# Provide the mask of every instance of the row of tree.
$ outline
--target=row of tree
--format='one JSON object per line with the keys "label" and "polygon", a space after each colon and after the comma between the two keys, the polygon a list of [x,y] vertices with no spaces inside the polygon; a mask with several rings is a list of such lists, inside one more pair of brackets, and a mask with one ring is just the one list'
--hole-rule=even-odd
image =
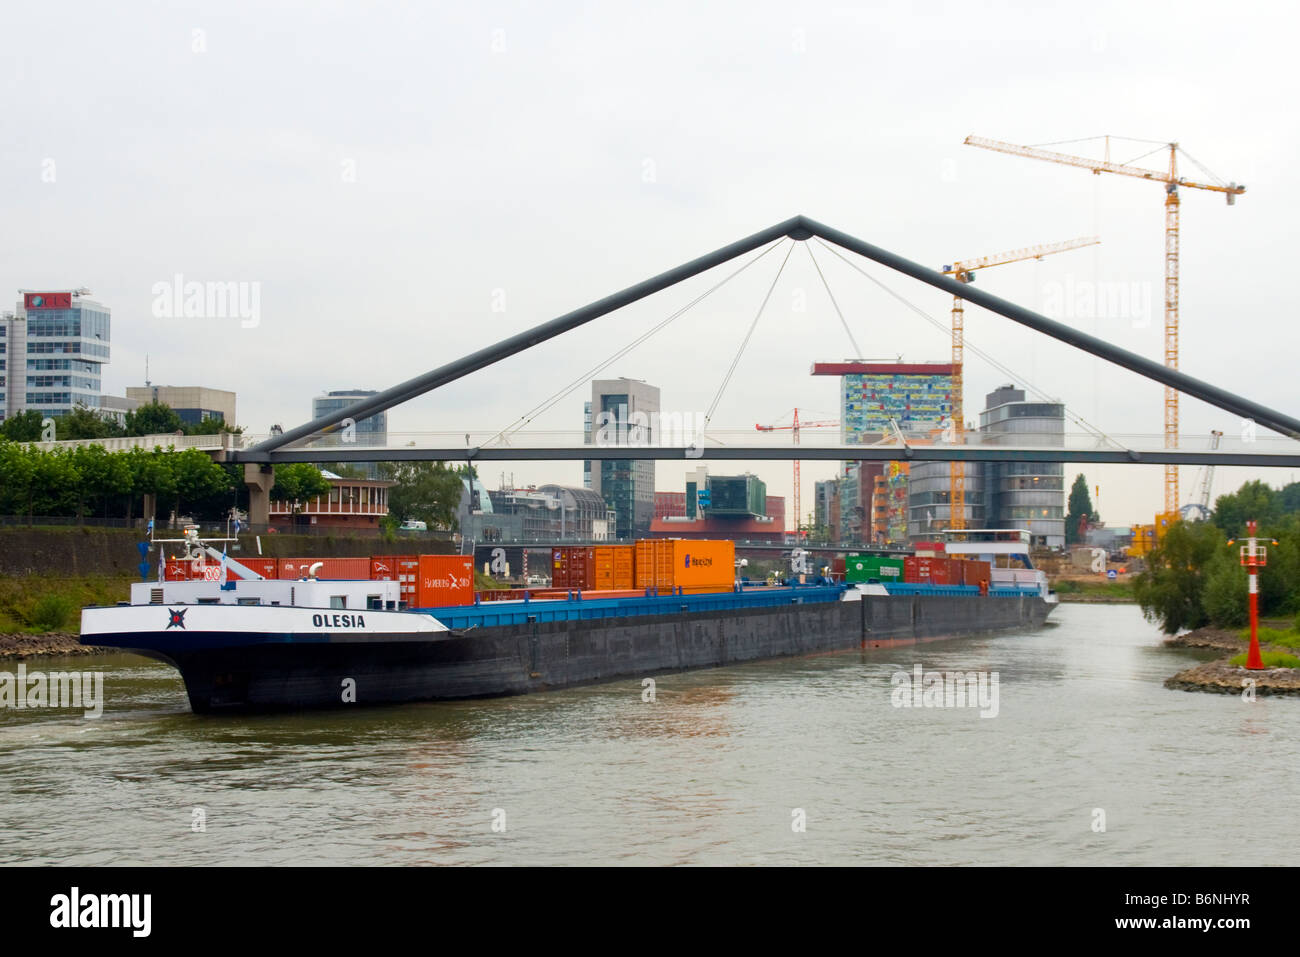
{"label": "row of tree", "polygon": [[[47,451],[30,444],[0,438],[0,515],[76,517],[82,519],[89,516],[134,518],[141,515],[145,495],[156,496],[159,511],[188,515],[200,521],[223,520],[233,508],[247,510],[249,497],[240,465],[218,465],[203,450],[137,449],[112,453],[97,444]],[[455,529],[464,468],[450,469],[440,462],[381,463],[380,476],[396,483],[389,491],[389,524],[394,527],[410,519],[425,521],[429,529]],[[303,462],[276,466],[272,500],[302,503],[329,493],[330,484],[319,468]],[[341,467],[359,477],[354,469]]]}
{"label": "row of tree", "polygon": [[67,414],[53,418],[54,435],[50,437],[41,412],[29,410],[0,421],[0,438],[15,442],[59,441],[182,433],[186,435],[208,435],[226,431],[239,433],[241,429],[213,418],[206,419],[199,423],[184,423],[174,409],[164,403],[150,402],[126,413],[124,423],[120,424],[95,410],[79,405]]}
{"label": "row of tree", "polygon": [[1147,569],[1135,578],[1134,592],[1147,617],[1160,623],[1166,634],[1203,626],[1236,627],[1245,623],[1248,615],[1247,575],[1240,563],[1240,547],[1248,519],[1258,521],[1258,533],[1268,547],[1268,563],[1259,575],[1259,603],[1261,616],[1288,618],[1300,614],[1300,483],[1292,483],[1277,491],[1261,481],[1252,481],[1217,499],[1209,522],[1178,522],[1168,529],[1158,547],[1147,556]]}
{"label": "row of tree", "polygon": [[[142,514],[144,496],[155,495],[159,511],[189,515],[199,520],[220,520],[233,508],[247,509],[248,497],[241,466],[217,464],[203,450],[137,449],[112,453],[97,445],[44,451],[34,445],[0,440],[0,514],[26,516],[124,517],[129,520]],[[278,467],[271,497],[279,501],[301,502],[329,492],[329,484],[318,469],[308,464],[291,464]]]}

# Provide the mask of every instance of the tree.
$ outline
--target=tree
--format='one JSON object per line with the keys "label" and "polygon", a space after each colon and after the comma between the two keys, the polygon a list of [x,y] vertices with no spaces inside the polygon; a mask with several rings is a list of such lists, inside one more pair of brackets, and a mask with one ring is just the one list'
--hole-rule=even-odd
{"label": "tree", "polygon": [[6,418],[0,425],[0,437],[15,442],[35,442],[42,441],[43,429],[43,417],[38,411],[28,410]]}
{"label": "tree", "polygon": [[397,523],[412,520],[424,521],[429,528],[454,529],[456,524],[456,514],[463,492],[460,474],[439,462],[386,462],[379,465],[382,478],[398,483],[388,491],[389,514]]}
{"label": "tree", "polygon": [[187,449],[183,451],[170,453],[172,457],[171,466],[175,481],[176,512],[180,515],[183,504],[193,510],[195,506],[217,497],[228,498],[232,490],[228,473],[207,454],[199,449]]}
{"label": "tree", "polygon": [[296,503],[303,503],[312,498],[328,494],[331,486],[319,469],[308,463],[291,463],[277,466],[275,470],[275,483],[271,489],[270,496],[272,500]]}
{"label": "tree", "polygon": [[[170,451],[156,448],[148,452],[139,448],[133,448],[126,453],[131,479],[131,500],[132,506],[135,498],[154,494],[156,501],[160,499],[169,499],[175,494],[176,480]],[[128,521],[131,517],[132,508],[128,506]],[[144,518],[151,519],[154,515],[145,515]]]}
{"label": "tree", "polygon": [[58,440],[98,439],[122,435],[122,428],[96,411],[79,404],[71,412],[55,419]]}
{"label": "tree", "polygon": [[1210,623],[1220,627],[1234,627],[1245,623],[1248,615],[1247,575],[1237,559],[1229,551],[1218,550],[1206,566],[1202,605]]}
{"label": "tree", "polygon": [[1185,628],[1196,628],[1206,624],[1208,617],[1202,602],[1207,566],[1215,553],[1227,548],[1219,529],[1211,523],[1189,523],[1176,520],[1165,533],[1160,545],[1147,555],[1147,568],[1134,579],[1134,593],[1147,619],[1159,622],[1166,634],[1174,634]]}
{"label": "tree", "polygon": [[1300,482],[1292,482],[1282,488],[1278,494],[1278,503],[1282,511],[1286,513],[1293,513],[1300,512]]}
{"label": "tree", "polygon": [[106,508],[109,501],[130,493],[132,489],[132,475],[127,457],[121,453],[110,453],[98,444],[76,448],[73,454],[79,477],[76,495],[76,513],[79,518],[83,518],[88,506],[92,509],[101,504]]}
{"label": "tree", "polygon": [[1245,533],[1247,520],[1259,521],[1261,530],[1265,525],[1270,525],[1280,517],[1282,510],[1279,494],[1262,481],[1256,480],[1244,484],[1235,492],[1220,496],[1216,500],[1212,519],[1215,525],[1225,533],[1225,537],[1234,537]]}
{"label": "tree", "polygon": [[1065,539],[1067,544],[1074,544],[1080,542],[1079,527],[1082,518],[1086,518],[1089,524],[1094,524],[1099,517],[1094,513],[1087,480],[1081,472],[1076,477],[1070,491],[1065,526]]}
{"label": "tree", "polygon": [[29,446],[5,440],[0,442],[0,512],[7,514],[31,514],[31,494],[35,471],[35,459]]}
{"label": "tree", "polygon": [[183,431],[179,415],[165,403],[157,402],[144,403],[126,414],[125,433],[131,436],[157,435],[174,433]]}

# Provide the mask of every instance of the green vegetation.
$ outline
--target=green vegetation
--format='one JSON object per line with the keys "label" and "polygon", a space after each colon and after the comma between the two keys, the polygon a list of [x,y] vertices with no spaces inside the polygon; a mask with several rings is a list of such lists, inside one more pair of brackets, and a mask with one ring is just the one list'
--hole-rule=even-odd
{"label": "green vegetation", "polygon": [[[1290,654],[1281,652],[1263,651],[1261,657],[1265,666],[1271,668],[1281,667],[1290,668],[1300,668],[1300,657]],[[1248,653],[1243,652],[1231,658],[1229,663],[1235,666],[1245,666]]]}
{"label": "green vegetation", "polygon": [[0,577],[0,633],[17,633],[76,632],[79,628],[79,609],[88,605],[109,605],[128,598],[130,582],[138,579],[106,576],[75,578],[54,578],[41,576],[28,578]]}
{"label": "green vegetation", "polygon": [[491,577],[476,569],[474,572],[474,588],[479,591],[486,590],[491,590],[508,589],[510,585]]}
{"label": "green vegetation", "polygon": [[457,509],[463,493],[462,470],[449,468],[441,462],[386,462],[380,464],[380,477],[398,483],[388,491],[389,514],[385,520],[388,527],[394,528],[409,520],[424,521],[429,529],[455,529]]}
{"label": "green vegetation", "polygon": [[155,495],[161,509],[168,507],[203,518],[221,517],[236,504],[244,485],[237,466],[218,465],[204,452],[193,448],[181,451],[136,449],[110,453],[99,445],[44,451],[32,445],[0,440],[0,514],[34,516],[75,516],[79,518],[97,514],[133,517],[145,494]]}
{"label": "green vegetation", "polygon": [[1110,599],[1118,601],[1134,601],[1134,588],[1131,580],[1077,580],[1071,579],[1053,582],[1051,586],[1053,590],[1062,595],[1077,595]]}
{"label": "green vegetation", "polygon": [[1074,544],[1080,542],[1079,529],[1082,520],[1086,519],[1089,525],[1099,522],[1099,515],[1094,512],[1087,480],[1081,472],[1076,477],[1070,491],[1065,526],[1066,544]]}
{"label": "green vegetation", "polygon": [[315,497],[328,494],[331,486],[317,467],[307,463],[290,463],[278,466],[275,470],[275,482],[269,495],[273,500],[303,503]]}
{"label": "green vegetation", "polygon": [[[1300,650],[1300,630],[1296,629],[1282,630],[1261,626],[1258,630],[1258,639],[1261,644],[1267,644]],[[1240,637],[1244,640],[1249,640],[1249,628],[1239,631]]]}
{"label": "green vegetation", "polygon": [[1254,518],[1259,524],[1258,534],[1267,549],[1267,565],[1259,572],[1259,614],[1271,617],[1292,617],[1300,612],[1300,482],[1276,490],[1257,480],[1245,484],[1236,492],[1218,497],[1209,523],[1175,523],[1147,559],[1147,570],[1136,577],[1133,590],[1148,619],[1159,622],[1166,633],[1212,624],[1221,627],[1237,627],[1247,620],[1247,575],[1239,560],[1240,541],[1228,542],[1245,534],[1247,521]]}
{"label": "green vegetation", "polygon": [[126,414],[123,426],[92,409],[80,405],[66,415],[53,418],[54,436],[47,436],[42,415],[35,410],[28,410],[11,417],[0,423],[0,438],[15,442],[39,442],[51,439],[59,441],[177,433],[188,435],[216,434],[223,431],[238,433],[243,429],[215,419],[208,419],[196,424],[183,423],[175,411],[163,403],[146,403]]}

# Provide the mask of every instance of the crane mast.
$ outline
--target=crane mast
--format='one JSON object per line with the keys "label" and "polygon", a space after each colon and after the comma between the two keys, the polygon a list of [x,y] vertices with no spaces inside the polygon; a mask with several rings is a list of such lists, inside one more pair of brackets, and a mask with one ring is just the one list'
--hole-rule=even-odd
{"label": "crane mast", "polygon": [[[965,284],[974,281],[975,270],[1032,259],[1040,259],[1045,256],[1099,243],[1100,239],[1094,236],[1050,244],[1038,245],[945,265],[942,272]],[[953,444],[964,444],[964,308],[961,296],[954,296],[951,333],[952,397]],[[950,467],[949,529],[962,529],[966,528],[965,513],[965,462],[953,461]]]}
{"label": "crane mast", "polygon": [[[1184,187],[1224,193],[1228,205],[1234,205],[1235,197],[1245,192],[1245,186],[1235,183],[1211,183],[1189,180],[1179,175],[1177,165],[1178,143],[1168,143],[1169,163],[1166,171],[1153,170],[1124,163],[1112,163],[1109,158],[1110,137],[1106,137],[1106,159],[1100,160],[1035,147],[1023,146],[971,135],[965,139],[965,145],[1086,169],[1095,174],[1106,172],[1164,183],[1166,192],[1165,207],[1165,306],[1164,359],[1167,367],[1177,369],[1179,360],[1179,230],[1180,208],[1179,188]],[[1164,397],[1164,433],[1166,448],[1177,448],[1179,443],[1179,393],[1166,386]],[[1179,474],[1177,465],[1165,465],[1165,512],[1178,510]]]}

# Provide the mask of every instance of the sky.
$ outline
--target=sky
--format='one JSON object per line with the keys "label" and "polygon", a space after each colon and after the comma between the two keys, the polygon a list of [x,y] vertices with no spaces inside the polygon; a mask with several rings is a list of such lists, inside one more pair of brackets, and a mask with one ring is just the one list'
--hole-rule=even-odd
{"label": "sky", "polygon": [[[1161,185],[964,147],[969,133],[1029,145],[1107,135],[1181,144],[1199,163],[1249,190],[1229,208],[1220,193],[1182,190],[1181,369],[1295,416],[1295,308],[1285,265],[1294,235],[1297,82],[1290,41],[1300,15],[1284,5],[1135,4],[679,3],[630,4],[76,3],[4,6],[0,29],[12,41],[0,72],[5,229],[0,234],[0,290],[87,288],[113,311],[112,359],[103,380],[109,394],[151,381],[235,390],[239,422],[255,435],[308,420],[312,395],[339,388],[383,389],[801,212],[928,266],[1095,234],[1102,244],[980,273],[978,286],[1157,360],[1162,359],[1164,195]],[[710,428],[740,437],[757,423],[838,416],[837,380],[809,376],[812,363],[855,354],[804,248],[795,249],[784,269],[770,255],[600,373],[658,384],[664,409],[695,415],[717,404]],[[717,283],[725,266],[390,411],[389,430],[418,441],[505,429]],[[968,305],[966,339],[1103,431],[1161,442],[1163,387]],[[947,360],[949,337],[818,246],[811,246],[865,359]],[[1163,501],[1160,467],[1066,467],[1100,490],[1098,510],[1109,523],[1149,522]],[[168,314],[177,282],[237,283],[246,307],[205,315]],[[1183,399],[1182,432],[1188,443],[1242,439],[1243,422],[1197,400]],[[484,465],[488,483],[581,483],[581,462]],[[934,319],[948,321],[951,297],[866,262],[866,271]],[[529,422],[528,429],[580,442],[584,385]],[[967,353],[967,419],[1008,374]],[[1256,476],[1277,485],[1297,477],[1279,470],[1219,469],[1215,494]],[[756,463],[772,494],[790,495],[790,462]],[[803,463],[804,512],[834,463]],[[659,463],[657,488],[682,490],[686,464]],[[1127,307],[1101,315],[1084,293],[1128,293]],[[1117,141],[1111,158],[1130,161],[1157,145]],[[718,390],[752,323],[754,331],[725,392]],[[1198,469],[1182,469],[1184,502],[1196,494]],[[1100,156],[1094,142],[1059,148]]]}

